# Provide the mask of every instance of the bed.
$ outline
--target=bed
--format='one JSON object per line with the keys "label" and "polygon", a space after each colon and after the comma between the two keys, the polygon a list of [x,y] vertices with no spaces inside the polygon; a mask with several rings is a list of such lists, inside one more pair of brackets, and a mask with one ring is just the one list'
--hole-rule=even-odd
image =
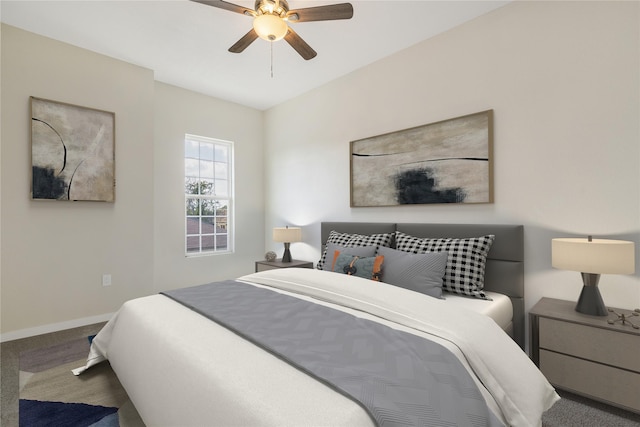
{"label": "bed", "polygon": [[[495,309],[496,319],[503,328],[518,344],[523,350],[525,345],[524,272],[524,233],[522,225],[500,224],[446,224],[412,223],[330,222],[322,222],[321,227],[321,235],[322,247],[325,247],[331,231],[364,235],[401,232],[418,237],[441,238],[464,238],[491,234],[496,235],[486,259],[484,290],[492,294],[498,302],[492,306],[476,299],[461,298],[454,294],[447,295],[463,306],[488,315],[490,310]],[[500,296],[507,296],[511,303],[512,317],[506,325],[498,319],[504,319],[503,305],[499,305],[503,300]]]}
{"label": "bed", "polygon": [[[351,275],[310,269],[277,269],[252,274],[235,279],[127,301],[94,340],[86,366],[73,372],[78,375],[95,364],[108,360],[147,426],[305,426],[486,425],[540,426],[541,416],[559,397],[511,336],[521,343],[522,263],[522,226],[353,223],[322,223],[323,247],[333,232],[365,235],[405,233],[414,237],[467,237],[487,233],[496,236],[486,263],[486,288],[490,295],[504,294],[513,304],[507,320],[497,321],[463,305],[475,302],[491,304],[490,300],[474,301],[468,297],[447,295],[440,299],[396,286]],[[349,358],[351,353],[366,359],[330,361],[325,352]],[[449,304],[454,300],[460,300],[453,313]],[[416,383],[424,375],[435,380]],[[357,336],[352,342],[342,343],[351,336]],[[260,339],[272,339],[267,345]]]}

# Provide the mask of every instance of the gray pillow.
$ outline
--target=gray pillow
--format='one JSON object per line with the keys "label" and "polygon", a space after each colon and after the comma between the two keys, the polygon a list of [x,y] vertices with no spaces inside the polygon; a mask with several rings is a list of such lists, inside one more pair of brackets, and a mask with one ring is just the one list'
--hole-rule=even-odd
{"label": "gray pillow", "polygon": [[446,251],[449,255],[443,283],[443,289],[450,292],[477,297],[483,299],[489,299],[483,291],[486,259],[496,235],[488,235],[470,238],[419,238],[396,231],[396,249],[411,253],[421,253]]}
{"label": "gray pillow", "polygon": [[385,247],[378,248],[378,255],[384,255],[384,264],[382,272],[382,282],[397,286],[428,295],[437,298],[443,299],[442,294],[443,277],[444,277],[448,256],[448,252],[432,252],[420,254],[414,254]]}
{"label": "gray pillow", "polygon": [[344,254],[361,257],[371,257],[375,256],[377,246],[355,246],[353,247],[338,245],[334,243],[327,243],[326,248],[326,259],[321,269],[327,271],[332,271],[332,267],[334,255],[335,251],[337,250]]}

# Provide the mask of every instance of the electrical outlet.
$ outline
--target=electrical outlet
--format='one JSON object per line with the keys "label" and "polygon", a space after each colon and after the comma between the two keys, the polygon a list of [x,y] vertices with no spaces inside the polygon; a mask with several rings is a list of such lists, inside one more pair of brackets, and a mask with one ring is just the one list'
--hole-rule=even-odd
{"label": "electrical outlet", "polygon": [[109,286],[112,284],[111,279],[111,275],[109,274],[103,274],[102,279],[102,285],[105,286]]}

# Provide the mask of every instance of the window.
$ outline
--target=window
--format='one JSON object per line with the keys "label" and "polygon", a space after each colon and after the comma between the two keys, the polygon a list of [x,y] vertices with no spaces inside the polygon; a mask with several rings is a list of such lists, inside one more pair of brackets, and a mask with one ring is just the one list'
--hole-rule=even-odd
{"label": "window", "polygon": [[187,256],[226,252],[233,252],[233,144],[230,142],[192,135],[185,135],[185,216],[186,220],[185,233],[185,251]]}

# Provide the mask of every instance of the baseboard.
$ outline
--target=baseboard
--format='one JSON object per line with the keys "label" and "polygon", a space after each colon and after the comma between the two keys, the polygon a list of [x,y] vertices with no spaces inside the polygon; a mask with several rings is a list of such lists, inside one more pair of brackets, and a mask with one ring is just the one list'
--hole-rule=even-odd
{"label": "baseboard", "polygon": [[16,340],[54,332],[57,332],[73,328],[80,327],[107,321],[115,314],[113,313],[106,314],[83,318],[57,323],[44,325],[0,334],[0,342],[4,342]]}

